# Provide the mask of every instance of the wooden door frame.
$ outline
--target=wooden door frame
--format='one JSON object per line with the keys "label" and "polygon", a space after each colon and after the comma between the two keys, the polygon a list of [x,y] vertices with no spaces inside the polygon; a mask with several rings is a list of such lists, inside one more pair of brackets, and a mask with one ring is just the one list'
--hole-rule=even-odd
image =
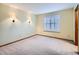
{"label": "wooden door frame", "polygon": [[75,10],[75,45],[78,46],[78,4]]}

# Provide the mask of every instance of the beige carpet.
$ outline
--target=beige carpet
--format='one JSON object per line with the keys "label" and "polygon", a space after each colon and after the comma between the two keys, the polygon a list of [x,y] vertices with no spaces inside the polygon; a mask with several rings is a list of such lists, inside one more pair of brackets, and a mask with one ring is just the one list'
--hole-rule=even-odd
{"label": "beige carpet", "polygon": [[41,36],[37,35],[36,36],[23,40],[16,43],[11,44],[3,47],[0,47],[0,54],[3,55],[76,55],[75,51],[76,53],[77,51],[77,47],[74,45],[66,41],[58,39]]}

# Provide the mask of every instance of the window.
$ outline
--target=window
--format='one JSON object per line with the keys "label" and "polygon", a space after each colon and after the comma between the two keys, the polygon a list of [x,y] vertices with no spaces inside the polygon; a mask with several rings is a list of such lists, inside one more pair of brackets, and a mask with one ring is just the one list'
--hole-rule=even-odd
{"label": "window", "polygon": [[45,16],[44,21],[44,31],[49,31],[60,32],[60,16],[59,15],[56,15],[52,16]]}

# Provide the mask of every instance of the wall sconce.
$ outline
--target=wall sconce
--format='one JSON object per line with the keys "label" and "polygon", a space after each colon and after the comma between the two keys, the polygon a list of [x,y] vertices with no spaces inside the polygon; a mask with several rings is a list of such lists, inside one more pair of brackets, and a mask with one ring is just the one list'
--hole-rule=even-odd
{"label": "wall sconce", "polygon": [[15,18],[13,16],[9,18],[11,19],[9,20],[12,20],[13,24],[15,22]]}
{"label": "wall sconce", "polygon": [[33,22],[31,20],[27,20],[27,23],[30,24]]}
{"label": "wall sconce", "polygon": [[32,22],[28,21],[29,24]]}
{"label": "wall sconce", "polygon": [[31,17],[28,17],[27,23],[30,24],[32,23]]}
{"label": "wall sconce", "polygon": [[12,20],[12,22],[15,22],[15,20]]}

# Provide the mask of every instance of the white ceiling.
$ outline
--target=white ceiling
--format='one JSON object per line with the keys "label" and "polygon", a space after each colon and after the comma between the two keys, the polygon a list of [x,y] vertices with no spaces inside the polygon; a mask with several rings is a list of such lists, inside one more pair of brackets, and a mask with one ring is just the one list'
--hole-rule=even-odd
{"label": "white ceiling", "polygon": [[28,10],[28,12],[32,12],[34,14],[41,14],[51,12],[62,10],[70,8],[73,8],[75,4],[73,3],[9,3],[6,5],[10,5],[18,8],[23,10],[27,12]]}

